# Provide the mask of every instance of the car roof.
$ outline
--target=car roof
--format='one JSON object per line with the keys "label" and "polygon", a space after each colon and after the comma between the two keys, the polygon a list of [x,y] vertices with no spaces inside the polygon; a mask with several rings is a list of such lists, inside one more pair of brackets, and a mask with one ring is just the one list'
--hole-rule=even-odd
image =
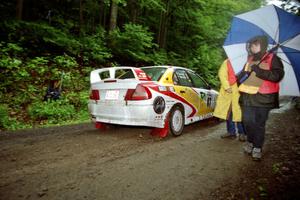
{"label": "car roof", "polygon": [[165,68],[178,69],[182,69],[194,72],[193,70],[183,67],[177,66],[172,66],[164,65],[161,65],[157,66],[149,66],[141,67],[141,69],[146,68]]}

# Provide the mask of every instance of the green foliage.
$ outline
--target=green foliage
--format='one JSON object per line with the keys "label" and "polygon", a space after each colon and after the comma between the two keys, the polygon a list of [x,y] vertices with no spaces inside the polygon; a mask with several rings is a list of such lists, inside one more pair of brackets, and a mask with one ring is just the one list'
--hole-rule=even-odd
{"label": "green foliage", "polygon": [[73,105],[76,111],[76,113],[73,117],[72,120],[80,122],[84,122],[89,120],[90,119],[89,115],[88,108],[89,90],[84,90],[82,91],[77,93],[73,92],[68,93],[65,98],[66,98],[69,103],[69,104]]}
{"label": "green foliage", "polygon": [[164,9],[165,6],[163,1],[159,0],[138,0],[138,2],[141,8],[146,8],[150,10],[158,10],[156,9],[160,10],[165,11],[165,7]]}
{"label": "green foliage", "polygon": [[0,128],[8,128],[9,126],[9,120],[10,122],[9,118],[8,109],[6,105],[0,105]]}
{"label": "green foliage", "polygon": [[18,45],[5,44],[3,42],[2,44],[4,52],[0,58],[0,65],[1,69],[0,78],[5,81],[0,83],[0,91],[3,95],[0,99],[2,102],[11,104],[13,107],[25,105],[29,104],[33,100],[39,98],[41,94],[39,92],[39,87],[42,86],[43,80],[39,77],[44,77],[46,73],[48,60],[42,57],[37,57],[33,59],[27,61],[23,59],[18,52],[11,53],[7,53],[7,49],[12,46],[19,51]]}
{"label": "green foliage", "polygon": [[200,74],[214,86],[217,86],[219,81],[217,75],[217,70],[223,61],[223,53],[221,49],[215,48],[209,46],[204,44],[204,45],[198,48],[198,56],[197,56],[193,58],[188,62],[190,67]]}
{"label": "green foliage", "polygon": [[27,70],[27,74],[29,71],[33,77],[41,77],[45,76],[48,71],[48,69],[47,69],[49,61],[48,58],[44,57],[35,57],[32,59],[28,60],[25,64],[25,66],[20,67],[20,69]]}
{"label": "green foliage", "polygon": [[69,103],[70,104],[74,106],[77,110],[81,110],[83,108],[87,108],[88,101],[89,97],[89,92],[87,89],[86,91],[78,92],[80,93],[71,92],[67,93],[65,98],[66,98]]}
{"label": "green foliage", "polygon": [[9,41],[17,41],[21,44],[32,47],[30,49],[30,53],[34,54],[41,53],[47,54],[52,52],[48,50],[56,50],[56,53],[61,53],[65,51],[74,55],[78,54],[80,51],[80,46],[81,46],[80,42],[75,39],[72,35],[68,34],[61,30],[51,26],[45,23],[40,23],[20,21],[4,21],[1,25],[1,29],[5,31],[4,34],[7,34]]}
{"label": "green foliage", "polygon": [[53,60],[55,64],[61,68],[65,69],[77,67],[78,66],[76,60],[72,57],[69,56],[65,54],[62,56],[56,56]]}
{"label": "green foliage", "polygon": [[33,122],[37,122],[37,121],[49,124],[66,123],[66,121],[76,121],[81,122],[89,120],[89,114],[87,108],[87,104],[89,93],[88,95],[88,90],[77,93],[71,92],[66,94],[62,99],[54,101],[49,100],[44,102],[38,101],[34,102],[30,107],[29,105],[28,112],[29,116]]}
{"label": "green foliage", "polygon": [[21,61],[20,60],[16,58],[18,54],[19,53],[23,51],[22,46],[21,48],[18,44],[12,43],[10,43],[0,42],[0,47],[1,51],[0,58],[0,66],[2,70],[5,68],[10,70],[14,68],[18,68],[18,67],[21,63]]}
{"label": "green foliage", "polygon": [[148,31],[148,29],[140,25],[132,24],[125,24],[124,27],[124,31],[120,31],[118,28],[110,33],[110,46],[114,54],[115,55],[119,57],[124,57],[122,58],[128,57],[134,61],[137,62],[142,61],[147,62],[151,60],[147,54],[151,52],[151,48],[156,46],[153,42],[152,43],[153,39],[152,33]]}
{"label": "green foliage", "polygon": [[7,129],[14,130],[22,128],[28,128],[29,126],[30,125],[23,123],[25,122],[21,122],[15,118],[9,116],[9,109],[7,105],[5,104],[1,105],[0,106],[0,129]]}
{"label": "green foliage", "polygon": [[16,71],[21,77],[19,79],[22,77],[27,76],[27,73],[22,70],[18,71],[19,68],[22,64],[22,60],[18,57],[18,53],[23,50],[22,49],[22,48],[16,44],[12,43],[8,43],[2,42],[0,44],[0,81],[1,79],[0,86],[0,93],[4,94],[9,91],[14,85],[15,79],[14,75]]}
{"label": "green foliage", "polygon": [[156,51],[151,55],[150,55],[153,65],[164,65],[168,64],[168,55],[166,51],[162,49],[161,49],[157,51]]}
{"label": "green foliage", "polygon": [[1,49],[2,47],[2,52],[7,54],[8,52],[10,55],[14,55],[23,51],[23,48],[16,44],[12,43],[7,43],[7,46],[6,47],[2,45],[3,43],[4,45],[3,41],[0,45]]}
{"label": "green foliage", "polygon": [[[84,120],[88,119],[87,105],[90,71],[96,68],[121,65],[143,66],[148,65],[176,65],[190,68],[195,70],[208,80],[210,84],[214,86],[218,85],[217,71],[225,56],[222,46],[231,22],[232,16],[260,7],[262,0],[239,0],[221,0],[215,1],[193,0],[184,1],[180,0],[167,1],[159,0],[115,0],[118,6],[117,28],[108,34],[111,0],[97,1],[98,0],[83,1],[80,5],[78,1],[28,1],[24,7],[22,20],[14,20],[16,4],[8,1],[0,3],[0,16],[2,20],[0,24],[0,102],[4,106],[0,107],[0,129],[13,129],[25,127],[24,123],[31,125],[41,120],[45,120],[51,123],[59,123],[70,120]],[[54,102],[43,102],[42,100],[50,80],[60,80],[62,84],[62,100]],[[80,19],[79,10],[83,16]],[[21,113],[16,115],[10,113]]]}
{"label": "green foliage", "polygon": [[[18,44],[1,42],[0,45],[0,73],[0,80],[6,80],[0,82],[0,90],[1,92],[5,92],[7,91],[7,87],[9,87],[13,84],[14,78],[10,76],[12,75],[14,71],[18,71],[17,70],[22,63],[22,60],[17,57],[17,55],[21,50],[22,52],[22,48],[17,45]],[[22,75],[26,75],[26,73],[22,72],[19,73]]]}
{"label": "green foliage", "polygon": [[73,105],[69,104],[67,100],[61,100],[53,101],[37,102],[33,103],[28,109],[28,113],[31,119],[38,121],[47,120],[50,124],[57,123],[63,121],[71,120],[76,113],[76,111]]}
{"label": "green foliage", "polygon": [[[97,63],[102,63],[106,61],[107,59],[112,57],[112,56],[104,41],[104,36],[105,32],[103,29],[99,28],[100,29],[97,29],[96,33],[92,35],[83,37],[82,40],[82,51],[85,59],[88,59],[96,62]],[[84,60],[87,61],[89,60]]]}

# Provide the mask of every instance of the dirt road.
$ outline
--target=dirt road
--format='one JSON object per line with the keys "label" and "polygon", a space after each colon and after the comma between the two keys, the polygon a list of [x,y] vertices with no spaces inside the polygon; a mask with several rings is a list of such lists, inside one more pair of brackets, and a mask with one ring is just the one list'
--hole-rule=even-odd
{"label": "dirt road", "polygon": [[[102,132],[94,128],[92,124],[75,125],[71,126],[20,131],[16,132],[0,132],[0,199],[6,200],[31,199],[72,199],[128,199],[133,200],[176,199],[180,200],[195,199],[215,199],[212,193],[226,183],[240,181],[240,174],[245,167],[253,165],[253,161],[241,151],[242,143],[237,140],[221,140],[219,135],[225,132],[225,123],[220,123],[210,120],[185,126],[184,134],[178,138],[170,137],[162,139],[148,135],[151,129],[145,128],[124,127],[118,126]],[[278,122],[273,120],[274,116],[284,116],[289,109],[271,115],[270,126],[273,122],[280,126]]]}

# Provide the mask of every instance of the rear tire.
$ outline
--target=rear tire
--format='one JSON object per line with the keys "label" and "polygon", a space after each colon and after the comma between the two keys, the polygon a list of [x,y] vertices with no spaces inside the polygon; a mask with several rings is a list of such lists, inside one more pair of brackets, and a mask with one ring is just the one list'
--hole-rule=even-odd
{"label": "rear tire", "polygon": [[180,136],[182,133],[184,126],[184,114],[181,108],[177,106],[171,110],[169,121],[169,125],[171,133],[175,136]]}

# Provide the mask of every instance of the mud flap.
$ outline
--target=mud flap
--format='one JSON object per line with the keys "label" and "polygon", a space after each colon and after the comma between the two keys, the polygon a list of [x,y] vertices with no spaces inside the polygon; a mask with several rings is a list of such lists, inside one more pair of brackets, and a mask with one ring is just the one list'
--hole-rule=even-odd
{"label": "mud flap", "polygon": [[165,120],[164,128],[153,128],[150,133],[153,136],[158,136],[162,138],[166,137],[168,135],[169,131],[169,114],[168,114]]}
{"label": "mud flap", "polygon": [[107,128],[107,127],[104,123],[98,122],[95,123],[95,128],[105,131]]}

